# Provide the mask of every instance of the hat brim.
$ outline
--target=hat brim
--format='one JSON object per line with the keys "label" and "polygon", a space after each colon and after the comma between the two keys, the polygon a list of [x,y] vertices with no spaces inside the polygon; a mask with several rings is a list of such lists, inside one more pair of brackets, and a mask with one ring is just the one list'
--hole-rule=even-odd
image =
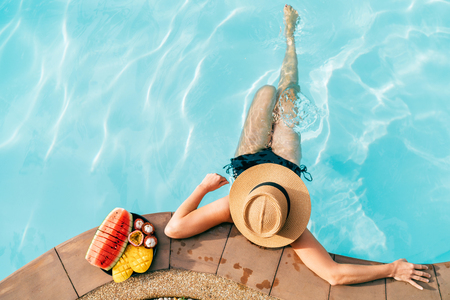
{"label": "hat brim", "polygon": [[[311,205],[309,193],[304,183],[298,175],[288,168],[277,164],[269,163],[254,166],[242,172],[234,182],[231,188],[229,198],[230,213],[234,223],[238,230],[250,241],[258,245],[270,248],[284,247],[298,239],[306,228],[311,214]],[[282,186],[288,193],[290,200],[290,211],[285,223],[281,230],[275,235],[271,237],[265,238],[257,236],[245,226],[243,215],[245,200],[247,196],[255,186],[264,182],[274,182]]]}

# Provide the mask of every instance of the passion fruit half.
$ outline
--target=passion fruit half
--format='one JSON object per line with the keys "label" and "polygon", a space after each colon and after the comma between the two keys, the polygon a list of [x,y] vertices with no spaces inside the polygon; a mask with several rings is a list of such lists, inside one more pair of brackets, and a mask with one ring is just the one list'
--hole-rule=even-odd
{"label": "passion fruit half", "polygon": [[134,246],[138,247],[141,245],[142,245],[144,239],[144,235],[140,230],[136,230],[132,232],[131,232],[128,237],[128,241]]}

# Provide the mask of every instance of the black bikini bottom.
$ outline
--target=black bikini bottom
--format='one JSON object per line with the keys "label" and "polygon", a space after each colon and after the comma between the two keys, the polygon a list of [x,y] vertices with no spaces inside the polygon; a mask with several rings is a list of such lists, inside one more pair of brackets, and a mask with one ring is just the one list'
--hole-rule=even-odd
{"label": "black bikini bottom", "polygon": [[299,166],[277,155],[273,152],[271,148],[266,149],[261,151],[253,154],[247,154],[236,157],[231,159],[231,163],[223,167],[228,174],[233,176],[235,180],[242,172],[243,172],[247,169],[254,166],[261,164],[268,163],[273,163],[281,165],[286,167],[290,169],[296,173],[300,178],[303,173],[303,177],[308,181],[312,181],[313,178],[309,172],[307,172],[307,167],[303,165]]}

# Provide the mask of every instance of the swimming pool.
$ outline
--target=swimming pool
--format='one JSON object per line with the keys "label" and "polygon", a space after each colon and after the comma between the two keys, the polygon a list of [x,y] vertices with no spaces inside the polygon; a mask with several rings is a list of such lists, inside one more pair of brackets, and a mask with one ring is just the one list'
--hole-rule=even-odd
{"label": "swimming pool", "polygon": [[[282,13],[283,1],[228,1],[222,4],[211,1],[135,1],[131,4],[91,1],[0,1],[0,197],[2,208],[0,215],[0,280],[61,242],[99,224],[111,209],[118,206],[137,213],[174,211],[208,172],[224,173],[222,168],[234,152],[245,113],[257,88],[264,84],[276,84],[284,53]],[[302,135],[303,161],[315,179],[307,184],[312,196],[311,230],[330,252],[385,262],[404,257],[415,262],[438,262],[450,260],[448,228],[450,224],[449,185],[450,174],[449,133],[450,23],[450,2],[441,0],[423,1],[304,1],[291,3],[303,17],[296,37],[302,93],[320,109],[321,117]],[[226,194],[229,189],[223,188],[205,198],[206,204]]]}

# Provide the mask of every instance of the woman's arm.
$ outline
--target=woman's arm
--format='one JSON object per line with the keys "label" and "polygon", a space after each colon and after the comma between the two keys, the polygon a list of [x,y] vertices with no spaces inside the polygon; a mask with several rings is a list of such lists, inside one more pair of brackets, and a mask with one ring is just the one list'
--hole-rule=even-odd
{"label": "woman's arm", "polygon": [[389,264],[369,265],[340,264],[334,261],[323,247],[307,229],[306,229],[299,239],[293,242],[291,245],[296,253],[307,267],[319,276],[333,285],[353,284],[365,282],[387,277],[392,277],[397,280],[407,282],[421,290],[424,289],[413,280],[428,282],[431,275],[420,270],[429,269],[424,265],[417,265],[409,263],[405,260],[401,259]]}
{"label": "woman's arm", "polygon": [[207,193],[215,190],[229,183],[225,177],[217,174],[208,174],[203,180],[201,184],[197,186],[191,195],[183,202],[173,215],[171,219],[168,223],[165,229],[165,234],[169,237],[178,239],[190,237],[196,235],[224,222],[232,222],[229,209],[228,199],[228,195],[198,209],[197,208],[202,199]]}

